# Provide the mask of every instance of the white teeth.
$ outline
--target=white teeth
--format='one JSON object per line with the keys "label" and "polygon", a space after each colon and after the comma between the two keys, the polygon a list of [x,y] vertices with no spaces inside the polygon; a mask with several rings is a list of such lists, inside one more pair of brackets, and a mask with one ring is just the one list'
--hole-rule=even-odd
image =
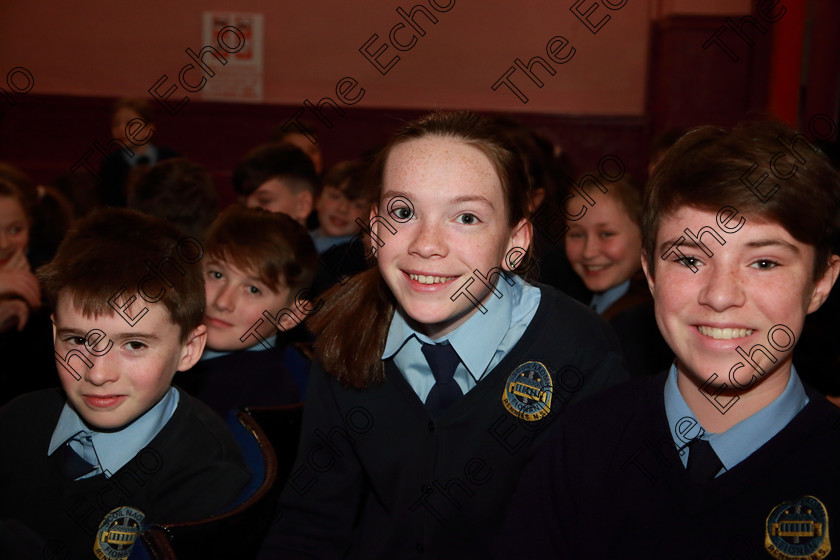
{"label": "white teeth", "polygon": [[448,277],[430,276],[413,274],[409,274],[410,278],[422,284],[429,284],[444,283],[456,277]]}
{"label": "white teeth", "polygon": [[586,266],[587,270],[596,272],[604,269],[608,267],[610,265],[602,265],[600,266]]}
{"label": "white teeth", "polygon": [[750,329],[716,328],[704,326],[697,326],[698,329],[701,334],[708,336],[714,339],[720,339],[727,340],[737,338],[742,338],[751,335],[753,331]]}

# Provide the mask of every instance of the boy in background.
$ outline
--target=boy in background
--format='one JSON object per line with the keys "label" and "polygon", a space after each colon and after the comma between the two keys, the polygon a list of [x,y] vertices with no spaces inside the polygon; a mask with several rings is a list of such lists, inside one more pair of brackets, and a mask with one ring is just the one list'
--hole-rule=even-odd
{"label": "boy in background", "polygon": [[[100,167],[100,176],[102,180],[99,195],[101,201],[105,206],[125,207],[127,199],[127,188],[134,180],[136,175],[146,168],[166,159],[177,157],[178,153],[170,148],[153,144],[151,141],[157,130],[154,122],[150,104],[145,99],[121,98],[114,103],[111,114],[111,138],[121,141],[127,149],[116,149],[102,160]],[[133,155],[127,154],[128,149]]]}
{"label": "boy in background", "polygon": [[315,275],[317,254],[306,230],[288,216],[232,205],[223,212],[208,230],[204,267],[207,305],[204,321],[207,331],[207,348],[199,363],[189,371],[178,376],[179,384],[222,416],[242,406],[273,406],[301,402],[309,364],[291,344],[304,328],[298,324],[305,318],[304,290],[308,289]]}
{"label": "boy in background", "polygon": [[201,323],[204,312],[204,288],[201,273],[189,265],[202,257],[193,247],[181,246],[178,232],[167,223],[127,210],[99,211],[79,222],[63,241],[54,260],[37,271],[53,310],[56,363],[63,392],[53,388],[23,395],[0,409],[0,427],[4,434],[4,460],[0,465],[0,516],[25,527],[45,543],[42,557],[61,558],[113,557],[130,549],[141,530],[150,524],[201,519],[229,507],[250,477],[235,441],[221,421],[200,402],[170,385],[176,371],[189,369],[198,359],[206,341],[206,329]]}
{"label": "boy in background", "polygon": [[792,362],[792,351],[807,315],[822,306],[840,272],[840,261],[831,244],[840,193],[840,178],[824,155],[801,134],[772,123],[752,123],[728,131],[706,126],[686,134],[670,149],[656,169],[646,193],[643,218],[643,268],[654,299],[657,324],[677,358],[669,371],[596,397],[581,407],[569,407],[549,442],[524,472],[498,544],[497,557],[508,558],[522,547],[521,519],[528,517],[527,546],[530,553],[559,558],[765,558],[824,558],[830,551],[829,526],[840,510],[840,447],[836,446],[840,411],[802,381]]}
{"label": "boy in background", "polygon": [[271,212],[285,213],[303,225],[312,209],[314,197],[319,187],[319,179],[311,159],[298,148],[289,144],[276,143],[262,145],[249,152],[237,166],[233,175],[234,187],[242,204],[250,208],[258,207]]}
{"label": "boy in background", "polygon": [[341,245],[350,241],[360,229],[355,219],[361,219],[364,224],[368,217],[372,201],[364,194],[364,182],[365,164],[360,161],[344,161],[333,166],[324,176],[323,185],[317,197],[315,208],[318,218],[319,228],[310,231],[318,253],[322,254],[335,245]]}

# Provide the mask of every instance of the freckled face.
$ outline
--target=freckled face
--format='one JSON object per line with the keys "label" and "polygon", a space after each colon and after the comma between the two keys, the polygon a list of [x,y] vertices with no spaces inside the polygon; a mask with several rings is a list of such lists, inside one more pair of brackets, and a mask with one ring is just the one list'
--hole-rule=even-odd
{"label": "freckled face", "polygon": [[[485,277],[493,269],[511,270],[503,258],[512,247],[529,248],[531,231],[524,219],[512,229],[508,224],[507,210],[500,181],[489,159],[478,149],[453,138],[427,137],[406,142],[392,149],[384,167],[382,193],[378,208],[371,213],[372,228],[386,244],[377,251],[379,269],[406,316],[431,337],[438,338],[452,331],[469,319],[479,309],[466,297],[464,285],[473,279],[467,290],[479,301],[486,302],[490,292],[472,272],[477,269]],[[377,211],[398,230],[393,236],[374,217]]]}
{"label": "freckled face", "polygon": [[589,290],[596,293],[603,292],[628,280],[639,269],[642,241],[640,228],[635,224],[619,202],[613,196],[605,196],[600,199],[578,220],[569,223],[570,228],[565,237],[566,253],[572,267],[583,280]]}
{"label": "freckled face", "polygon": [[[828,295],[836,277],[831,267],[816,283],[811,278],[815,248],[794,239],[779,223],[761,222],[749,215],[740,230],[731,234],[721,234],[727,242],[722,246],[707,233],[702,239],[714,255],[709,258],[701,248],[683,244],[679,247],[685,258],[673,252],[665,260],[659,259],[688,227],[695,232],[710,224],[715,224],[716,213],[685,207],[662,221],[656,239],[655,278],[650,275],[645,261],[643,265],[654,296],[657,322],[664,338],[676,355],[679,371],[700,386],[715,373],[719,375],[712,387],[724,384],[743,390],[762,380],[777,376],[786,379],[790,371],[793,344],[783,329],[775,329],[774,339],[781,350],[775,349],[768,340],[768,333],[777,325],[782,325],[798,340],[806,315],[818,309]],[[758,351],[754,357],[765,373],[761,375],[747,364],[729,374],[734,365],[745,360],[735,351],[738,346],[748,352],[755,344],[761,344],[772,354],[776,363]],[[693,273],[688,264],[697,266]]]}

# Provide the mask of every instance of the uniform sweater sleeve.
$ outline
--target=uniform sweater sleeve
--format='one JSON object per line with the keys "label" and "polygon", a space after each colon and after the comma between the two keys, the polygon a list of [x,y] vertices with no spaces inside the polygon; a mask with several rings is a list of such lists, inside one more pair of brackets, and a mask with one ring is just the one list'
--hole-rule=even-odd
{"label": "uniform sweater sleeve", "polygon": [[339,385],[315,362],[310,375],[297,458],[281,495],[277,512],[259,557],[263,559],[288,557],[316,559],[344,557],[352,542],[352,535],[359,509],[364,485],[364,473],[352,443],[352,439],[336,401],[335,392]]}

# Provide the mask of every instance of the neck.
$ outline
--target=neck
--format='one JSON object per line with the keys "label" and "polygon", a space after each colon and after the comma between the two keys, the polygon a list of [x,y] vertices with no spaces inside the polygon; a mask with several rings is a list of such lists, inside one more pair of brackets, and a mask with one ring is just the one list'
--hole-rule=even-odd
{"label": "neck", "polygon": [[791,360],[789,356],[779,369],[766,378],[758,378],[754,385],[741,390],[730,386],[718,395],[718,385],[703,386],[707,381],[694,374],[685,372],[678,361],[678,375],[677,386],[684,400],[705,430],[712,433],[721,433],[767,406],[783,393],[790,378],[791,370]]}

